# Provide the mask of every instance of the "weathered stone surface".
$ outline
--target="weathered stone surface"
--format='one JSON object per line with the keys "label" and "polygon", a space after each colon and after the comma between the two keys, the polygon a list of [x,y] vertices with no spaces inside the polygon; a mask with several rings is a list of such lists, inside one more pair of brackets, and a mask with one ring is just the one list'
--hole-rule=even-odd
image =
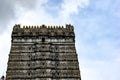
{"label": "weathered stone surface", "polygon": [[38,26],[27,26],[15,25],[13,29],[12,35],[11,48],[10,52],[9,57],[8,65],[6,74],[6,80],[81,80],[79,66],[78,60],[75,47],[75,38],[74,29],[72,25],[66,25],[65,27],[61,26],[44,26],[46,25]]}

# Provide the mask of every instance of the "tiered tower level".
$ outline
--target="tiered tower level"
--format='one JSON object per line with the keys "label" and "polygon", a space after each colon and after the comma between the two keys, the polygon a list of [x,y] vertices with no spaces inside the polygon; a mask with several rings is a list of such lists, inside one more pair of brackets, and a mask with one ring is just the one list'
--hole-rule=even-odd
{"label": "tiered tower level", "polygon": [[74,28],[72,25],[60,26],[48,26],[44,25],[40,26],[22,26],[18,24],[16,24],[13,29],[12,33],[11,48],[9,56],[8,65],[6,75],[6,80],[81,80],[79,66],[78,60],[75,47],[75,39]]}

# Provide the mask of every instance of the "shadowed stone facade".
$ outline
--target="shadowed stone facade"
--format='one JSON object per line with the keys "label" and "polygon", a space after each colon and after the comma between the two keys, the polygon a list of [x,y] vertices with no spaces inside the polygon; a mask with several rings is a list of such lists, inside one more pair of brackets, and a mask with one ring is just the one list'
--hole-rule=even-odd
{"label": "shadowed stone facade", "polygon": [[81,80],[81,79],[78,60],[75,47],[75,38],[74,29],[72,25],[66,25],[65,27],[61,26],[44,26],[46,25],[38,26],[22,26],[18,24],[14,26],[12,34],[11,47],[10,53],[9,56],[8,65],[6,75],[6,80]]}

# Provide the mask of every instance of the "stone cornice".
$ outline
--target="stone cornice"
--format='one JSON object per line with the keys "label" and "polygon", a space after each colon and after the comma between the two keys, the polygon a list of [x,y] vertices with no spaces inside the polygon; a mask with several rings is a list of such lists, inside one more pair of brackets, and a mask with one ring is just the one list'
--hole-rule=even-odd
{"label": "stone cornice", "polygon": [[43,35],[48,36],[73,36],[74,38],[74,27],[70,24],[66,24],[66,26],[48,26],[44,25],[38,26],[32,26],[34,25],[30,26],[22,26],[19,24],[15,24],[13,29],[12,36],[38,36],[42,35],[45,36]]}

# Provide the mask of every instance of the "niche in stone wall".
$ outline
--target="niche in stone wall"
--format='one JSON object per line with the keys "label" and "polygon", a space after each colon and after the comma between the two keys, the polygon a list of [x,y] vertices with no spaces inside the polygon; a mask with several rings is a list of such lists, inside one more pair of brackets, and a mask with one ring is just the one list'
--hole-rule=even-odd
{"label": "niche in stone wall", "polygon": [[42,38],[42,42],[45,42],[45,38]]}

